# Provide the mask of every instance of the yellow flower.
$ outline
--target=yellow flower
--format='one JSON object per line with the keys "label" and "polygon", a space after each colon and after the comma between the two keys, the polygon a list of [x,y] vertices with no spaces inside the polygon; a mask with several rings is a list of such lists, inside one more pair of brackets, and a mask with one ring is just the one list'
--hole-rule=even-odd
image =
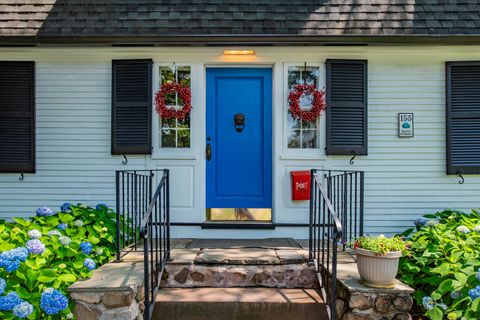
{"label": "yellow flower", "polygon": [[65,269],[66,268],[66,264],[62,263],[59,265],[60,270],[61,269]]}
{"label": "yellow flower", "polygon": [[447,317],[449,320],[453,320],[457,319],[457,317],[455,313],[454,312],[450,312],[447,316]]}
{"label": "yellow flower", "polygon": [[11,230],[16,233],[17,233],[21,231],[20,228],[16,227],[15,227]]}

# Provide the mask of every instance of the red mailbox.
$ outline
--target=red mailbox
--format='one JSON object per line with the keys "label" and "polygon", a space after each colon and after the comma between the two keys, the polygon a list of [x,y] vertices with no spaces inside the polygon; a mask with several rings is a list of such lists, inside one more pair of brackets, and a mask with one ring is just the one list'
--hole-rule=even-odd
{"label": "red mailbox", "polygon": [[292,191],[292,200],[310,200],[310,171],[291,171]]}

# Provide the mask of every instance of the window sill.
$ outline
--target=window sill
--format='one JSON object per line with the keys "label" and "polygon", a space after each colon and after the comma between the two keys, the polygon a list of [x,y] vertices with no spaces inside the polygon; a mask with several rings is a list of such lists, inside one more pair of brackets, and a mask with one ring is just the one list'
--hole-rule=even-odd
{"label": "window sill", "polygon": [[280,159],[283,160],[327,160],[327,159],[326,155],[305,154],[304,154],[282,154],[284,155],[280,155]]}
{"label": "window sill", "polygon": [[198,156],[194,154],[183,154],[155,153],[157,154],[152,154],[151,157],[152,160],[198,160]]}

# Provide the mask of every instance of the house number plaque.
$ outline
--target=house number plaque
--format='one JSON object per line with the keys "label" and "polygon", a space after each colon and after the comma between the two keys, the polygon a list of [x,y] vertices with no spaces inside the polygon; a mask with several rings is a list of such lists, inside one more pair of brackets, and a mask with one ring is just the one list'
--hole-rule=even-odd
{"label": "house number plaque", "polygon": [[412,113],[399,113],[398,116],[398,133],[399,137],[413,137],[414,135],[414,114]]}

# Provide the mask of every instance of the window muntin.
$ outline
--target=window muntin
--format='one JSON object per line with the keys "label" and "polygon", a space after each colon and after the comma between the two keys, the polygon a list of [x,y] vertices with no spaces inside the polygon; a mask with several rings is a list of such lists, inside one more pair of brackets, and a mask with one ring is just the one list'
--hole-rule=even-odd
{"label": "window muntin", "polygon": [[[319,148],[319,117],[314,123],[293,118],[290,111],[287,111],[287,142],[288,148],[299,149],[315,149]],[[316,66],[288,66],[287,75],[287,97],[296,84],[302,84],[304,81],[308,84],[314,84],[318,90],[320,77],[320,67]],[[307,109],[311,108],[312,102],[311,96],[307,96],[303,95],[300,100],[300,107]],[[288,105],[288,98],[287,100],[287,107]]]}
{"label": "window muntin", "polygon": [[[190,148],[191,144],[191,136],[190,115],[189,113],[183,121],[172,118],[168,119],[162,119],[159,115],[159,148]],[[191,87],[191,66],[163,66],[159,66],[159,88],[162,84],[175,81],[181,84]],[[181,107],[182,102],[176,93],[175,95],[166,96],[166,102],[168,107],[177,108]]]}

